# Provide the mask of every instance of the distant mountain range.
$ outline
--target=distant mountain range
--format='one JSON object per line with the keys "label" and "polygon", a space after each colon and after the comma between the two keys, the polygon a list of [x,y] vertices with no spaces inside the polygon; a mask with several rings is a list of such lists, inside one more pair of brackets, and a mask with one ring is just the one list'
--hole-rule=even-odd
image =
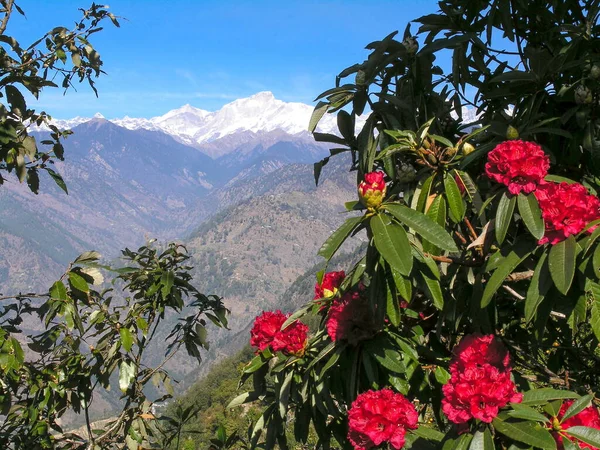
{"label": "distant mountain range", "polygon": [[[163,132],[186,144],[196,147],[213,158],[217,158],[234,151],[241,143],[252,141],[258,136],[274,132],[276,136],[284,134],[296,137],[309,136],[307,128],[314,107],[300,103],[287,103],[275,98],[271,92],[260,92],[247,98],[239,99],[225,105],[218,111],[210,112],[187,105],[150,119],[125,117],[121,119],[109,119],[115,125],[132,130],[142,129]],[[92,118],[78,117],[66,120],[54,119],[54,124],[61,128],[73,128],[94,118],[104,119],[99,112]],[[337,131],[336,116],[325,116],[319,125],[319,131],[333,133]],[[215,145],[218,140],[234,137],[221,142],[226,144]]]}

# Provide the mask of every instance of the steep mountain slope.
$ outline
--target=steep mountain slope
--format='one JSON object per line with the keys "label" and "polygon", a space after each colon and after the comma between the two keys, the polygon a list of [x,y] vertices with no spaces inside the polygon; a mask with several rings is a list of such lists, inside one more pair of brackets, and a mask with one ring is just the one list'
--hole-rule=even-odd
{"label": "steep mountain slope", "polygon": [[8,181],[0,190],[0,231],[4,244],[0,259],[0,280],[4,281],[2,292],[47,288],[49,281],[58,275],[68,262],[84,250],[95,249],[108,256],[114,256],[119,249],[140,244],[146,235],[165,239],[179,236],[200,222],[209,213],[202,209],[199,201],[215,183],[222,183],[219,165],[210,158],[162,133],[143,130],[128,130],[101,119],[94,119],[75,128],[74,134],[65,141],[66,161],[57,163],[56,168],[63,176],[70,193],[66,195],[48,178],[43,178],[39,196],[32,194],[26,186]]}

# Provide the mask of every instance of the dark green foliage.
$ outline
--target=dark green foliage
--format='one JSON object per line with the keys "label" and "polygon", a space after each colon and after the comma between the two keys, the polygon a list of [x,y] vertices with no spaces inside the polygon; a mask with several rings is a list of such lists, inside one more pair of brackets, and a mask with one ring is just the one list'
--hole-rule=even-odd
{"label": "dark green foliage", "polygon": [[[11,14],[25,14],[14,0],[2,1],[0,33],[0,120],[0,185],[4,180],[2,172],[15,172],[20,182],[26,181],[32,192],[38,193],[40,184],[39,171],[44,169],[62,190],[69,191],[62,178],[52,167],[55,159],[64,160],[64,150],[61,139],[69,135],[71,131],[62,131],[49,122],[50,116],[45,112],[38,112],[27,107],[23,92],[27,91],[37,99],[44,88],[59,88],[54,80],[59,79],[65,92],[76,82],[87,82],[97,95],[93,80],[103,73],[101,57],[90,42],[91,35],[103,29],[101,24],[110,19],[115,26],[119,26],[116,16],[100,5],[92,4],[88,10],[81,9],[82,17],[71,30],[64,27],[56,27],[32,43],[25,47],[14,38],[6,34]],[[51,131],[49,138],[38,142],[47,148],[43,150],[29,133],[30,126],[47,124]]]}

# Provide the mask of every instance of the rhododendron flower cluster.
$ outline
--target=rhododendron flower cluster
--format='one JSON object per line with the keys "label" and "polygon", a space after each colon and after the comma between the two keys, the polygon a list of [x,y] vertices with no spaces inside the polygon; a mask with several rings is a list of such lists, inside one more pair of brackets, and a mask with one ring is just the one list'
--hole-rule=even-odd
{"label": "rhododendron flower cluster", "polygon": [[374,326],[371,311],[366,299],[357,292],[348,292],[342,296],[339,300],[335,300],[329,310],[326,325],[327,332],[333,342],[344,341],[354,345],[361,341],[372,337],[374,332]]}
{"label": "rhododendron flower cluster", "polygon": [[[577,444],[579,448],[588,448],[593,450],[598,448],[581,441],[574,437],[569,435],[568,428],[575,426],[584,426],[594,428],[600,430],[600,415],[597,408],[594,406],[589,406],[577,414],[563,421],[560,425],[560,432],[554,429],[554,433],[553,434],[557,442],[559,450],[564,449],[563,438],[565,437]],[[560,421],[568,409],[573,404],[573,400],[563,402],[556,419]]]}
{"label": "rhododendron flower cluster", "polygon": [[370,209],[373,209],[379,206],[382,202],[385,196],[387,187],[384,178],[383,172],[376,171],[378,172],[372,172],[365,174],[364,179],[359,185],[358,189],[359,197],[363,205]]}
{"label": "rhododendron flower cluster", "polygon": [[506,141],[496,146],[488,155],[488,161],[485,167],[486,174],[490,179],[507,186],[510,193],[516,195],[522,192],[527,194],[533,192],[544,179],[548,172],[550,164],[549,158],[538,144],[519,140]]}
{"label": "rhododendron flower cluster", "polygon": [[522,394],[516,392],[516,387],[510,377],[511,373],[510,358],[508,353],[501,343],[492,335],[473,334],[465,337],[455,349],[453,358],[450,365],[451,380],[443,387],[444,398],[442,402],[442,409],[451,421],[457,424],[464,423],[473,418],[489,423],[498,415],[499,409],[505,406],[510,402],[521,402]]}
{"label": "rhododendron flower cluster", "polygon": [[303,353],[307,343],[308,327],[304,324],[298,321],[292,323],[284,329],[280,329],[289,316],[278,310],[274,312],[268,311],[256,317],[251,333],[250,344],[262,351],[269,347],[274,351],[281,351],[286,354],[291,355],[298,355]]}
{"label": "rhododendron flower cluster", "polygon": [[[540,245],[549,242],[554,245],[582,231],[589,222],[600,218],[600,201],[597,197],[590,195],[585,187],[578,183],[571,184],[563,182],[561,183],[542,183],[535,192],[545,221],[546,229],[545,236],[539,241]],[[593,231],[595,227],[591,227],[589,231]]]}
{"label": "rhododendron flower cluster", "polygon": [[345,277],[345,273],[346,272],[342,271],[324,273],[323,278],[321,283],[316,283],[314,291],[315,291],[314,300],[328,297],[333,297],[337,292],[339,287],[343,281]]}
{"label": "rhododendron flower cluster", "polygon": [[418,416],[416,409],[402,394],[396,393],[390,389],[383,389],[378,391],[368,391],[359,395],[353,403],[348,413],[349,427],[348,438],[356,450],[368,450],[387,442],[394,449],[401,449],[405,443],[405,435],[407,430],[417,428]]}

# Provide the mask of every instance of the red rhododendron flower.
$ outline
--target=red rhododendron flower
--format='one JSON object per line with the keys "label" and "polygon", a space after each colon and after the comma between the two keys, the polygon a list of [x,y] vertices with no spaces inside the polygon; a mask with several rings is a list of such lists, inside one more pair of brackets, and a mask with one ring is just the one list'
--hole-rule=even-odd
{"label": "red rhododendron flower", "polygon": [[317,283],[315,285],[315,294],[314,299],[316,299],[334,296],[345,277],[345,273],[346,272],[342,271],[333,272],[329,272],[324,274],[321,284]]}
{"label": "red rhododendron flower", "polygon": [[329,310],[326,325],[327,332],[333,342],[346,341],[353,345],[372,336],[374,332],[374,325],[370,308],[365,299],[356,292],[351,293],[346,293],[341,299],[334,301]]}
{"label": "red rhododendron flower", "polygon": [[386,184],[384,180],[384,172],[372,172],[365,174],[364,179],[359,185],[358,189],[359,197],[363,205],[368,208],[373,209],[377,207],[381,204],[386,193]]}
{"label": "red rhododendron flower", "polygon": [[255,347],[256,347],[261,351],[270,346],[276,334],[280,332],[281,327],[288,317],[279,310],[274,312],[270,311],[264,312],[259,316],[256,317],[253,327],[250,332],[251,336],[250,344]]}
{"label": "red rhododendron flower", "polygon": [[479,333],[475,333],[463,337],[459,344],[453,349],[454,357],[450,367],[450,371],[461,371],[468,367],[485,364],[489,364],[496,367],[501,370],[510,370],[510,357],[508,352],[503,345],[502,342],[493,335],[482,335]]}
{"label": "red rhododendron flower", "polygon": [[[535,194],[541,208],[546,227],[545,236],[539,241],[539,245],[549,242],[554,245],[582,231],[589,222],[600,218],[600,201],[597,197],[590,195],[585,187],[578,183],[569,184],[564,182],[561,183],[544,183],[540,185]],[[593,231],[597,227],[590,227],[589,232]]]}
{"label": "red rhododendron flower", "polygon": [[[562,440],[565,437],[577,444],[579,448],[588,448],[594,450],[598,450],[596,447],[581,441],[576,438],[569,435],[568,428],[575,426],[584,426],[600,430],[600,415],[597,408],[594,406],[589,406],[574,416],[563,421],[560,425],[561,431],[553,433],[558,445],[559,450],[564,448]],[[570,400],[563,403],[559,411],[557,418],[560,421],[569,407],[573,404],[573,400]]]}
{"label": "red rhododendron flower", "polygon": [[250,332],[251,336],[250,342],[252,346],[257,347],[261,352],[270,346],[273,351],[281,351],[287,354],[302,354],[307,342],[308,327],[299,321],[295,321],[283,330],[280,329],[289,316],[284,314],[279,310],[274,312],[268,311],[256,317],[254,325]]}
{"label": "red rhododendron flower", "polygon": [[463,423],[473,418],[489,423],[498,415],[499,409],[511,402],[517,403],[522,401],[522,394],[516,392],[516,388],[510,377],[510,371],[503,371],[490,364],[481,364],[467,367],[463,370],[454,372],[449,382],[442,387],[444,398],[442,402],[442,409],[451,421],[455,423]]}
{"label": "red rhododendron flower", "polygon": [[521,402],[522,394],[516,392],[516,387],[511,378],[510,356],[500,341],[493,335],[483,335],[476,333],[464,337],[454,350],[454,354],[450,366],[451,379],[442,389],[445,397],[442,401],[442,409],[451,421],[457,424],[465,423],[473,417],[489,424],[498,414],[499,410],[511,402]]}
{"label": "red rhododendron flower", "polygon": [[490,179],[507,186],[510,193],[516,195],[521,192],[530,193],[536,190],[537,186],[541,183],[548,172],[550,164],[549,158],[538,144],[519,140],[506,141],[496,146],[488,155],[488,161],[485,167],[486,174]]}
{"label": "red rhododendron flower", "polygon": [[368,391],[359,395],[353,403],[348,413],[349,429],[348,438],[356,450],[367,450],[378,446],[385,442],[389,443],[392,448],[398,450],[404,446],[406,430],[417,428],[418,416],[416,409],[402,394],[396,393],[390,389],[384,389],[377,391]]}
{"label": "red rhododendron flower", "polygon": [[283,330],[275,335],[271,346],[274,351],[281,351],[287,354],[298,355],[303,354],[307,343],[308,333],[309,328],[301,322],[295,321]]}

